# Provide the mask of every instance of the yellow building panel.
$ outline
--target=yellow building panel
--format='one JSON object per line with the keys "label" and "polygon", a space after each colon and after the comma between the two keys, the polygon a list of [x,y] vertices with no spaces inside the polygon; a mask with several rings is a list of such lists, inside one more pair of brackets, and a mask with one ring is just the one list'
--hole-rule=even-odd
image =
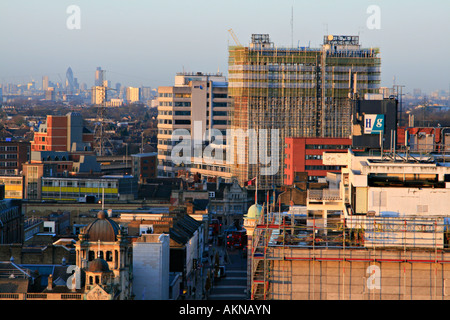
{"label": "yellow building panel", "polygon": [[8,191],[23,191],[23,186],[21,185],[5,185],[5,192]]}

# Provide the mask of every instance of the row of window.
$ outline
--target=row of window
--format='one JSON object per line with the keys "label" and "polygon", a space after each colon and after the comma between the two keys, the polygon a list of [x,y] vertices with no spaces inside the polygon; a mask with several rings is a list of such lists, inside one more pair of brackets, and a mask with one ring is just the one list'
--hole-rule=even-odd
{"label": "row of window", "polygon": [[[84,193],[78,192],[56,192],[42,191],[42,198],[45,199],[77,199],[80,197],[84,197],[85,195]],[[114,193],[105,193],[104,195],[102,194],[97,194],[98,197],[103,197],[106,199],[116,199],[118,194]]]}
{"label": "row of window", "polygon": [[158,113],[158,115],[169,116],[174,114],[175,115],[179,115],[183,116],[185,115],[189,116],[191,115],[191,111],[177,111],[179,110],[172,112],[174,111],[168,110],[170,111],[164,110],[159,110]]}
{"label": "row of window", "polygon": [[315,144],[309,145],[307,144],[305,148],[308,149],[318,149],[337,150],[345,150],[351,147],[350,145],[325,145]]}
{"label": "row of window", "polygon": [[171,135],[172,135],[172,130],[168,129],[159,129],[158,132],[158,134]]}
{"label": "row of window", "polygon": [[323,155],[306,155],[305,158],[307,160],[321,160],[323,159]]}
{"label": "row of window", "polygon": [[[173,97],[178,98],[191,98],[191,93],[174,93],[176,94],[170,93],[159,93],[158,96],[160,97],[169,98]],[[212,95],[214,95],[214,98],[228,98],[228,94],[226,93],[216,93]],[[207,93],[207,97],[209,97],[209,93]]]}
{"label": "row of window", "polygon": [[177,107],[191,107],[191,102],[174,102],[174,106]]}
{"label": "row of window", "polygon": [[170,140],[171,139],[158,139],[158,145],[162,145],[175,146],[175,145],[179,143],[178,142]]}
{"label": "row of window", "polygon": [[305,170],[339,170],[342,168],[339,166],[331,166],[317,165],[314,165],[310,166],[305,166]]}
{"label": "row of window", "polygon": [[117,188],[117,182],[109,182],[89,181],[71,181],[61,180],[63,181],[55,180],[49,180],[43,179],[42,185],[45,187],[70,187],[91,188]]}
{"label": "row of window", "polygon": [[15,180],[9,179],[0,179],[0,183],[2,184],[9,185],[22,185],[22,179],[13,179]]}
{"label": "row of window", "polygon": [[18,165],[18,163],[16,162],[5,162],[1,161],[0,163],[0,167],[17,167]]}
{"label": "row of window", "polygon": [[17,151],[17,146],[0,146],[0,152],[3,151]]}
{"label": "row of window", "polygon": [[242,210],[242,205],[238,205],[230,206],[229,208],[225,208],[225,210],[224,211],[224,206],[220,205],[214,206],[216,205],[212,205],[210,209],[211,209],[211,212],[217,212],[232,211],[235,213],[242,213],[243,209]]}
{"label": "row of window", "polygon": [[0,154],[0,159],[17,159],[17,154]]}

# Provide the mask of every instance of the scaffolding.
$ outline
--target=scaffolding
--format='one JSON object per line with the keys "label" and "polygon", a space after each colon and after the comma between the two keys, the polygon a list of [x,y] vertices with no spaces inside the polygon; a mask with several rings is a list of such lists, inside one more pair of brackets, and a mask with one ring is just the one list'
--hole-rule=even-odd
{"label": "scaffolding", "polygon": [[[266,209],[261,215],[255,225],[251,242],[251,300],[264,300],[275,299],[275,296],[285,298],[291,291],[293,270],[287,271],[286,262],[301,261],[312,263],[310,278],[313,284],[316,277],[314,264],[322,262],[342,262],[344,267],[340,276],[342,284],[341,295],[344,296],[345,263],[354,262],[383,263],[387,262],[433,264],[436,271],[439,265],[450,264],[450,259],[444,256],[450,247],[449,242],[449,230],[450,218],[444,217],[415,217],[345,216],[339,213],[330,214],[325,218],[305,213],[283,212],[272,212]],[[315,295],[313,285],[311,295]],[[282,287],[284,292],[279,292]]]}
{"label": "scaffolding", "polygon": [[[230,125],[231,129],[279,129],[279,165],[284,167],[284,146],[286,137],[348,137],[351,132],[351,106],[349,100],[349,89],[361,94],[377,92],[380,82],[380,61],[378,49],[363,49],[352,43],[351,47],[341,45],[340,49],[333,48],[328,44],[316,49],[307,47],[289,48],[276,48],[267,35],[253,35],[251,44],[247,46],[238,45],[229,47],[229,95],[231,99]],[[232,173],[242,184],[258,175],[258,164],[250,164],[247,160],[243,165],[236,162],[231,166]],[[284,172],[281,168],[276,175],[259,176],[260,186],[282,185]],[[248,151],[248,143],[238,147]]]}

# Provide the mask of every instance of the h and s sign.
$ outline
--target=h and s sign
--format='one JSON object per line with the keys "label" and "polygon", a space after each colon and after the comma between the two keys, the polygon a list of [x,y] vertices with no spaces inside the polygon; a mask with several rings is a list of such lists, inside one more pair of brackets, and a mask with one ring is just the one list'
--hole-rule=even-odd
{"label": "h and s sign", "polygon": [[369,114],[364,116],[364,134],[376,134],[383,133],[384,131],[384,115],[376,114]]}

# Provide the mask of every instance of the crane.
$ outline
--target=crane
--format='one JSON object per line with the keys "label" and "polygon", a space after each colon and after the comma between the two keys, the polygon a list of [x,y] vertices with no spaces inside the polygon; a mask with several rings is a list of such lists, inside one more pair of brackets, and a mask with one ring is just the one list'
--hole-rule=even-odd
{"label": "crane", "polygon": [[237,46],[242,46],[237,37],[231,27],[228,31],[231,35],[233,39]]}

